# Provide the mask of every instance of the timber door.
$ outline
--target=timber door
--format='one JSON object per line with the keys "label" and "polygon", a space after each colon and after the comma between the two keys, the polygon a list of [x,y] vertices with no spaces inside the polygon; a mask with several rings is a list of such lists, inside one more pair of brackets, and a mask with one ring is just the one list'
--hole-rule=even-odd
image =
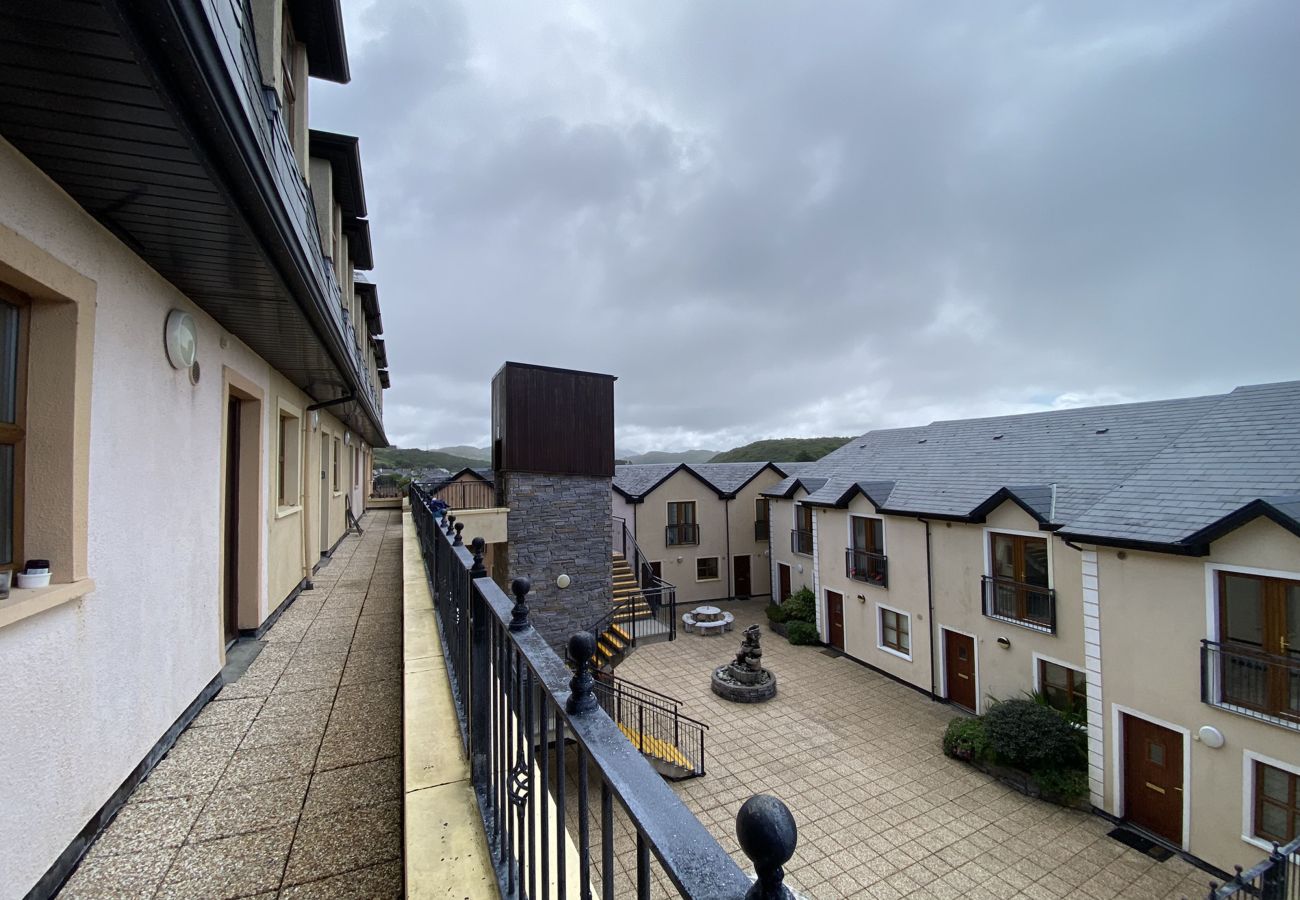
{"label": "timber door", "polygon": [[734,585],[734,596],[738,598],[748,598],[751,594],[751,568],[749,555],[735,555],[733,559]]}
{"label": "timber door", "polygon": [[977,705],[977,695],[975,661],[975,646],[973,637],[944,629],[945,679],[945,697],[952,703],[975,713]]}
{"label": "timber door", "polygon": [[791,596],[791,573],[789,565],[778,563],[779,587],[779,595],[778,600],[783,601]]}
{"label": "timber door", "polygon": [[840,651],[844,651],[844,623],[843,600],[842,594],[830,590],[826,591],[828,624],[828,636],[830,646]]}
{"label": "timber door", "polygon": [[1181,847],[1183,827],[1183,739],[1181,734],[1135,716],[1124,714],[1122,718],[1124,781],[1124,817],[1126,821],[1166,840],[1176,847]]}
{"label": "timber door", "polygon": [[239,494],[240,400],[231,396],[228,401],[226,436],[227,440],[225,467],[225,506],[223,604],[223,633],[227,645],[238,637],[238,584],[239,562],[238,556],[239,534]]}

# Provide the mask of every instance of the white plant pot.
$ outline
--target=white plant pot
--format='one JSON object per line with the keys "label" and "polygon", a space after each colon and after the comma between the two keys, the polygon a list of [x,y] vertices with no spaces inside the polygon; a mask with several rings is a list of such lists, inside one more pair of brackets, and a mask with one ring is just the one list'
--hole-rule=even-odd
{"label": "white plant pot", "polygon": [[49,585],[50,581],[50,573],[32,574],[21,573],[16,573],[16,586],[21,589],[27,589],[45,587]]}

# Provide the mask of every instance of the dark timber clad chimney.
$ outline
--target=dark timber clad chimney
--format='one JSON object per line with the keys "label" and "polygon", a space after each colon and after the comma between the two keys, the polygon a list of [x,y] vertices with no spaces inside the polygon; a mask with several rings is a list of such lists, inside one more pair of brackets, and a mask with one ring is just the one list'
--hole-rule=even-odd
{"label": "dark timber clad chimney", "polygon": [[[561,656],[571,632],[588,628],[609,610],[611,602],[611,481],[614,470],[613,393],[614,376],[508,362],[495,375],[492,384],[492,454],[499,505],[509,507],[508,578],[527,576],[533,583],[528,599],[533,625]],[[560,590],[555,582],[562,573],[570,576],[570,586]]]}

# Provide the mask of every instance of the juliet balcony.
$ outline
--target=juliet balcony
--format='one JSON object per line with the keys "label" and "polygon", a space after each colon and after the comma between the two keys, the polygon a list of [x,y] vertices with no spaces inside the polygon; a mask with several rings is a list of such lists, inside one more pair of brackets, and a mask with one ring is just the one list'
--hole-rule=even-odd
{"label": "juliet balcony", "polygon": [[887,587],[888,577],[887,557],[883,554],[858,549],[846,547],[846,576],[853,580],[862,582],[880,587]]}
{"label": "juliet balcony", "polygon": [[1049,634],[1056,634],[1056,597],[1053,589],[985,575],[982,580],[983,614],[988,617]]}
{"label": "juliet balcony", "polygon": [[1300,731],[1300,658],[1290,652],[1285,655],[1271,654],[1251,645],[1203,640],[1201,653],[1202,701],[1209,705],[1252,718]]}

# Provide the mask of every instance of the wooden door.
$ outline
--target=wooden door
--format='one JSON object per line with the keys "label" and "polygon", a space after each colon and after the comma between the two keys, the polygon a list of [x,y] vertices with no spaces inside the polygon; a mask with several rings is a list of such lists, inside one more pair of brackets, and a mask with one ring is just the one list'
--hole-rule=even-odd
{"label": "wooden door", "polygon": [[944,629],[945,673],[945,696],[949,701],[970,711],[975,712],[977,705],[976,671],[975,666],[975,646],[973,637]]}
{"label": "wooden door", "polygon": [[733,559],[734,587],[734,596],[738,598],[748,598],[751,594],[751,568],[749,555],[735,555]]}
{"label": "wooden door", "polygon": [[778,600],[783,601],[791,596],[791,571],[789,566],[780,562],[778,565],[779,583],[779,595]]}
{"label": "wooden door", "polygon": [[1124,782],[1124,816],[1125,820],[1178,846],[1182,846],[1183,774],[1183,739],[1179,733],[1134,716],[1123,714],[1122,719]]}
{"label": "wooden door", "polygon": [[226,436],[227,438],[225,476],[226,483],[225,500],[223,615],[223,633],[228,644],[238,637],[238,583],[239,561],[238,556],[239,534],[239,493],[240,400],[231,396],[228,401]]}
{"label": "wooden door", "polygon": [[844,651],[844,623],[843,600],[842,594],[830,590],[826,591],[828,622],[828,634],[830,647]]}

